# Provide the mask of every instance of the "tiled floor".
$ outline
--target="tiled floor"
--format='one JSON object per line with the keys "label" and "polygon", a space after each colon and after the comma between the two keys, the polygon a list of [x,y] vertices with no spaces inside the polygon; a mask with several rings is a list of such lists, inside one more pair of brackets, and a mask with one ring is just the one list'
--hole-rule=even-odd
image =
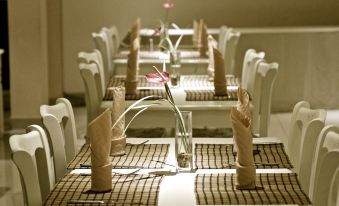
{"label": "tiled floor", "polygon": [[[11,134],[21,133],[25,131],[22,128],[17,130],[13,130],[7,131],[3,138],[0,139],[0,205],[12,206],[23,205],[22,193],[18,171],[10,159],[11,158],[10,151],[8,144],[8,139]],[[269,131],[269,136],[275,136],[281,138],[284,142],[284,138],[287,134],[291,113],[279,113],[271,115]],[[78,133],[79,136],[83,136],[86,126],[86,112],[84,107],[78,107],[73,109],[76,117],[76,121]],[[327,118],[327,124],[334,124],[339,126],[339,111],[328,111]],[[83,139],[79,139],[79,146],[84,142]]]}

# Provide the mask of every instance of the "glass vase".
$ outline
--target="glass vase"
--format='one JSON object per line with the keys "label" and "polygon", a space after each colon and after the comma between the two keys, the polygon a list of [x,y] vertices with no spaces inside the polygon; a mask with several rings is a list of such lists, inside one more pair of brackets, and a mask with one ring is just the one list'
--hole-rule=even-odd
{"label": "glass vase", "polygon": [[174,86],[180,86],[180,76],[181,78],[180,71],[181,65],[180,52],[175,51],[170,53],[170,61],[171,79],[171,85]]}
{"label": "glass vase", "polygon": [[175,116],[176,121],[175,128],[175,148],[176,162],[177,172],[191,172],[193,169],[193,157],[192,136],[192,112],[190,111],[182,111],[181,113],[182,119],[177,113]]}

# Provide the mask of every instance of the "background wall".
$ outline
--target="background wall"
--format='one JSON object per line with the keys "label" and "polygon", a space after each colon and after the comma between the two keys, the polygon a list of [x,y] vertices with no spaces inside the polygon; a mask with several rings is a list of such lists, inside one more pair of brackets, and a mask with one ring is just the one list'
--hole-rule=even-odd
{"label": "background wall", "polygon": [[[277,0],[273,1],[269,0],[197,0],[173,0],[175,6],[170,12],[169,19],[182,27],[191,26],[193,19],[198,19],[203,18],[207,23],[209,27],[217,27],[224,25],[235,27],[291,26],[324,25],[339,25],[339,0]],[[163,19],[165,15],[165,11],[162,7],[163,0],[100,0],[100,4],[97,0],[62,0],[62,10],[63,52],[63,67],[64,73],[63,77],[64,87],[64,92],[70,94],[83,92],[83,87],[76,60],[77,52],[84,50],[90,50],[96,47],[91,37],[91,32],[99,31],[101,27],[105,26],[116,25],[122,37],[126,33],[135,19],[139,16],[142,20],[142,26],[147,27],[156,27],[158,23],[157,19]]]}
{"label": "background wall", "polygon": [[[133,21],[140,16],[142,20],[142,26],[154,28],[159,25],[158,19],[164,19],[165,11],[162,7],[164,0],[43,0],[32,1],[12,0],[8,3],[9,37],[9,50],[5,53],[10,55],[10,73],[11,115],[12,119],[39,118],[39,108],[41,104],[48,104],[52,100],[65,94],[83,94],[83,87],[77,64],[77,53],[81,51],[92,50],[95,46],[91,37],[91,32],[99,31],[102,26],[117,25],[121,38],[125,35]],[[169,19],[182,27],[190,27],[193,19],[203,18],[210,28],[225,25],[239,28],[244,27],[305,26],[328,26],[339,25],[339,0],[333,0],[207,0],[173,0],[175,7],[171,10]],[[294,38],[297,44],[291,43],[282,50],[277,49],[267,50],[269,60],[278,61],[285,72],[284,76],[293,82],[285,83],[292,85],[286,89],[300,88],[294,94],[304,94],[297,97],[307,99],[313,96],[315,90],[321,93],[323,89],[336,88],[336,84],[332,85],[328,81],[320,87],[316,87],[309,80],[316,80],[321,72],[327,72],[326,78],[331,78],[334,82],[336,74],[332,70],[338,70],[336,56],[339,35],[335,34],[324,42],[322,38],[306,38],[302,36]],[[240,48],[237,52],[237,61],[242,61],[241,56],[245,48],[254,47],[265,51],[266,47],[261,47],[266,42],[267,36],[250,36],[240,39]],[[301,45],[298,55],[303,60],[297,62],[300,75],[304,73],[311,77],[302,81],[302,87],[298,85],[297,77],[287,77],[288,72],[293,70],[293,58],[286,58],[282,55],[281,50],[293,57],[295,51],[293,47]],[[286,102],[281,97],[275,96],[273,108],[277,105],[282,105],[286,108],[291,109],[292,102]],[[338,101],[333,97],[338,95],[331,93],[323,100],[317,101],[320,106],[327,105],[329,97],[332,101]],[[281,46],[286,43],[277,35],[269,41]],[[313,60],[316,55],[324,59],[317,65],[302,61]],[[282,83],[276,82],[280,90],[286,92]],[[309,68],[316,73],[308,74]],[[302,41],[298,44],[298,38]]]}

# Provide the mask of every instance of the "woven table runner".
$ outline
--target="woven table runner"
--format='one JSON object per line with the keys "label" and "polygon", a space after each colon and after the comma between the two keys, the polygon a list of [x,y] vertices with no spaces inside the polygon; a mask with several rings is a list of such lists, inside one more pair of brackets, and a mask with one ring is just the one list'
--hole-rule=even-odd
{"label": "woven table runner", "polygon": [[[111,157],[110,156],[113,168],[163,168],[167,158],[168,152],[169,144],[142,144],[138,145],[126,145],[126,155],[120,156]],[[89,144],[84,144],[80,151],[72,161],[68,164],[67,168],[70,169],[87,168],[91,166],[90,149]]]}
{"label": "woven table runner", "polygon": [[[213,81],[209,81],[207,75],[188,75],[186,76],[185,76],[182,82],[182,86],[185,87],[195,87],[195,89],[185,89],[186,97],[186,101],[233,101],[237,100],[237,90],[235,89],[232,90],[228,89],[227,94],[228,95],[222,96],[216,96],[214,90],[214,85]],[[239,79],[234,77],[235,76],[226,76],[227,86],[240,86]]]}
{"label": "woven table runner", "polygon": [[[222,169],[227,168],[231,169],[236,167],[234,165],[236,156],[233,152],[233,144],[195,144],[195,164],[196,168],[201,169]],[[253,144],[253,148],[254,160],[257,168],[287,168],[289,169],[293,167],[285,151],[282,143],[275,144]]]}
{"label": "woven table runner", "polygon": [[295,173],[274,173],[266,174],[268,173],[256,174],[256,182],[257,188],[254,190],[237,190],[235,187],[235,182],[236,174],[226,174],[197,174],[195,181],[195,188],[196,200],[198,205],[258,205],[263,204],[267,205],[274,204],[289,204],[306,205],[311,204],[310,200],[301,188],[299,182]]}
{"label": "woven table runner", "polygon": [[[147,80],[143,77],[145,76],[139,76],[138,79],[138,87],[154,87],[151,89],[137,89],[137,93],[135,94],[126,94],[125,99],[128,100],[137,100],[144,97],[151,95],[155,95],[163,97],[165,97],[166,94],[164,89],[163,88],[163,84],[151,83],[147,82]],[[108,89],[111,87],[124,86],[125,78],[126,77],[116,77],[112,76],[107,86],[105,94],[102,100],[109,101],[113,100],[113,96],[111,91]],[[157,98],[152,98],[155,99]]]}
{"label": "woven table runner", "polygon": [[157,205],[159,192],[160,188],[160,184],[163,178],[162,176],[148,175],[127,175],[113,174],[112,181],[112,190],[104,193],[99,193],[91,192],[91,179],[90,175],[67,174],[56,184],[53,190],[49,195],[44,205],[79,205],[79,203],[72,203],[72,201],[104,201],[101,203],[90,202],[81,204],[80,205],[131,205]]}

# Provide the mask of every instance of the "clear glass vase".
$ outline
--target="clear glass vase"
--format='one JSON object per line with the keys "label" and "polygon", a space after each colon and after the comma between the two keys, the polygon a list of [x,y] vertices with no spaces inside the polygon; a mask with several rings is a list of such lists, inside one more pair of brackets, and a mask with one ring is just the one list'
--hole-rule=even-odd
{"label": "clear glass vase", "polygon": [[171,84],[173,86],[180,86],[180,71],[181,65],[180,52],[175,51],[170,53],[170,60]]}
{"label": "clear glass vase", "polygon": [[182,116],[182,120],[177,113],[175,116],[176,121],[175,128],[175,150],[176,160],[177,172],[189,172],[193,171],[193,157],[192,136],[192,112],[190,111],[183,111],[181,112]]}

